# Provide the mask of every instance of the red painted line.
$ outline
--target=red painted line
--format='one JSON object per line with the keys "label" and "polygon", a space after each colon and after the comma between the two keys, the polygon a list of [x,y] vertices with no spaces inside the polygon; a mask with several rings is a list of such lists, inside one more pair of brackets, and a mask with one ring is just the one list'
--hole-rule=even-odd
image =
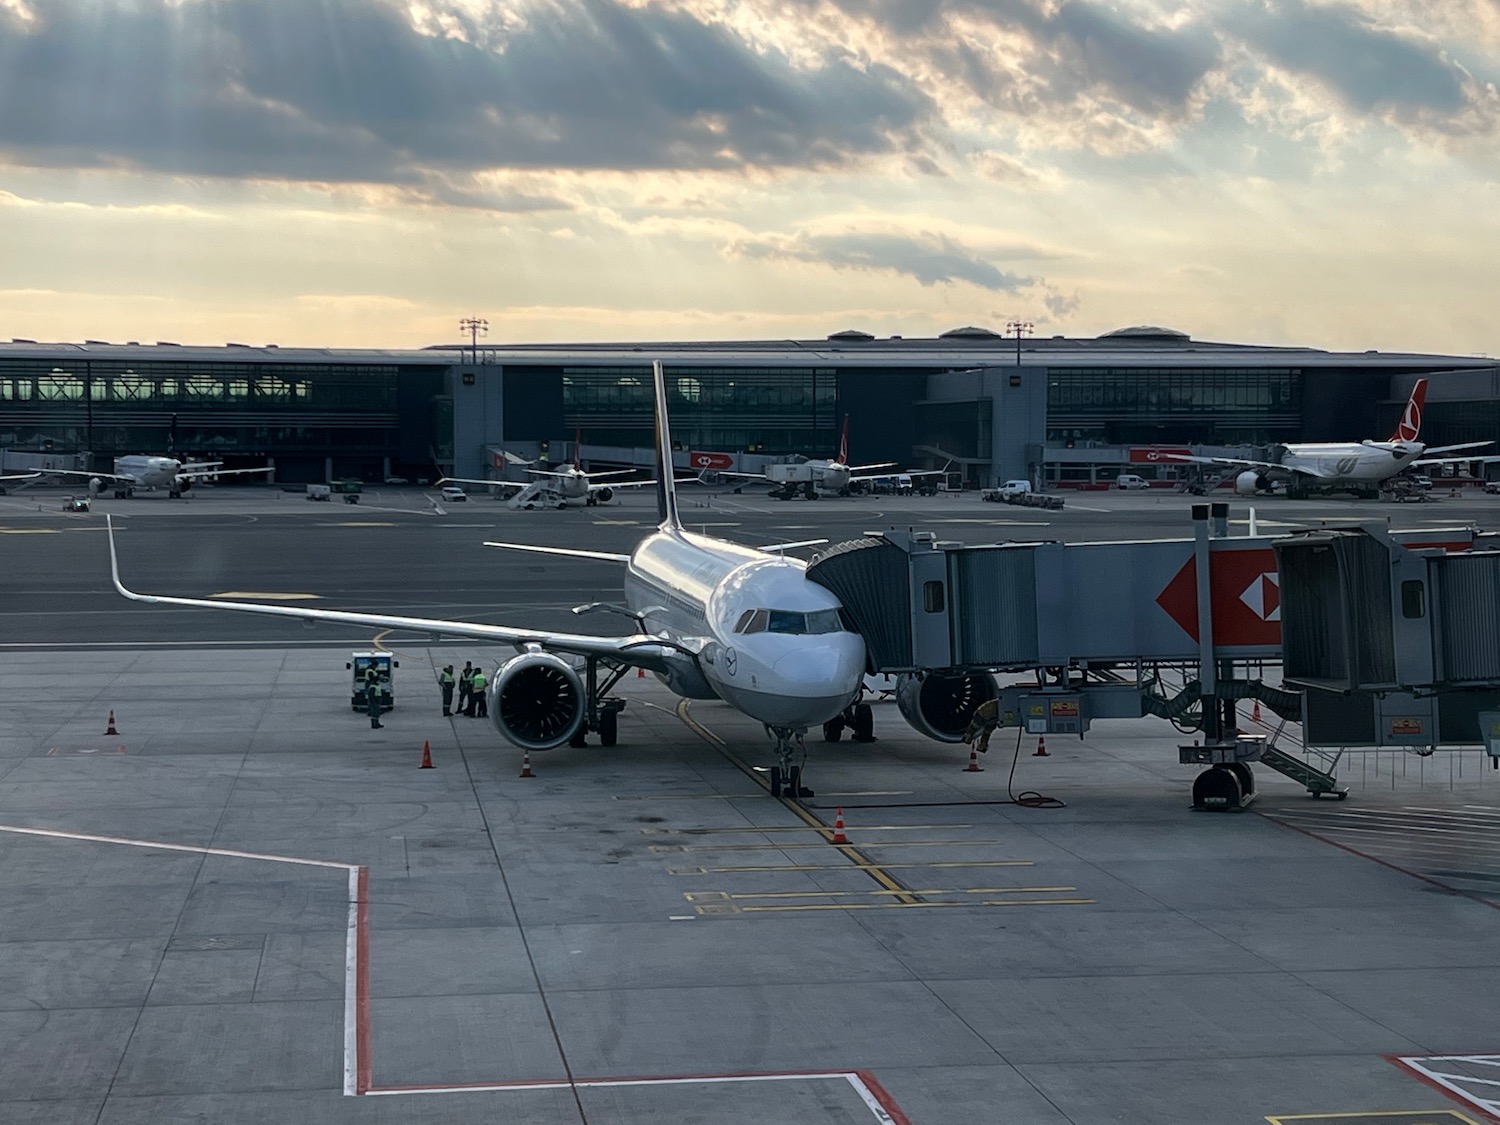
{"label": "red painted line", "polygon": [[370,969],[368,911],[369,897],[369,867],[361,866],[358,870],[358,884],[356,914],[356,1009],[357,1093],[361,1095],[371,1088],[373,1067],[371,1047]]}
{"label": "red painted line", "polygon": [[855,1072],[892,1120],[893,1125],[912,1125],[911,1121],[904,1113],[889,1093],[880,1083],[872,1072],[867,1070],[859,1070]]}
{"label": "red painted line", "polygon": [[1464,897],[1494,910],[1500,910],[1500,903],[1486,898],[1478,894],[1455,888],[1436,879],[1400,866],[1394,863],[1369,854],[1308,829],[1279,820],[1274,814],[1260,810],[1254,810],[1262,817],[1280,826],[1324,843],[1350,854],[1370,861],[1403,875],[1419,880],[1453,895]]}
{"label": "red painted line", "polygon": [[[1439,1092],[1451,1101],[1464,1106],[1466,1110],[1476,1113],[1492,1122],[1500,1121],[1496,1116],[1482,1109],[1471,1100],[1463,1097],[1451,1089],[1436,1081],[1426,1074],[1410,1065],[1401,1056],[1385,1055],[1383,1058],[1423,1084]],[[1424,1057],[1443,1057],[1441,1056],[1420,1056]],[[1485,1052],[1474,1052],[1474,1054],[1482,1054]]]}

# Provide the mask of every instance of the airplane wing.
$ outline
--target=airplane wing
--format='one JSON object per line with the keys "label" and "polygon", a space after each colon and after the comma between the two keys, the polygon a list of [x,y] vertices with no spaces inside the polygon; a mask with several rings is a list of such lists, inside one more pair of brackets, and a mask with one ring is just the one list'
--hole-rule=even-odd
{"label": "airplane wing", "polygon": [[[884,462],[848,467],[851,473],[863,472],[869,470],[894,467],[898,462]],[[852,477],[850,479],[857,479]]]}
{"label": "airplane wing", "polygon": [[379,629],[399,629],[513,645],[518,650],[533,646],[549,651],[574,655],[607,657],[632,666],[641,666],[651,670],[666,670],[666,658],[683,650],[670,640],[646,634],[613,637],[529,630],[479,623],[232,601],[143,594],[128,590],[121,581],[111,518],[107,516],[112,578],[116,590],[129,600],[152,604],[243,612],[313,622],[356,625]]}
{"label": "airplane wing", "polygon": [[119,481],[138,485],[138,478],[134,475],[105,472],[95,472],[79,470],[57,469],[38,470],[43,475],[59,475],[80,477],[105,481]]}
{"label": "airplane wing", "polygon": [[1488,456],[1463,456],[1428,458],[1422,457],[1410,463],[1414,466],[1425,466],[1438,464],[1467,463],[1493,463],[1500,462],[1500,456],[1490,455]]}
{"label": "airplane wing", "polygon": [[588,489],[591,493],[606,489],[614,490],[628,488],[655,486],[658,482],[654,480],[641,480],[622,482],[614,482],[602,484],[590,484]]}
{"label": "airplane wing", "polygon": [[529,486],[520,482],[503,480],[443,477],[434,482],[433,488],[439,488],[446,484],[465,484],[513,490],[521,490]]}
{"label": "airplane wing", "polygon": [[629,563],[630,555],[626,554],[517,543],[485,541],[484,546],[527,552],[622,563]]}
{"label": "airplane wing", "polygon": [[229,475],[264,473],[270,473],[274,471],[274,467],[232,469],[202,468],[197,465],[187,467],[194,471],[181,469],[175,474],[176,478],[182,480],[195,481],[208,478]]}
{"label": "airplane wing", "polygon": [[[1169,453],[1162,453],[1160,457],[1176,462],[1184,462],[1226,466],[1236,466],[1269,470],[1273,470],[1288,476],[1295,475],[1303,470],[1292,470],[1280,464],[1249,459],[1222,457],[1209,457],[1185,454]],[[1305,473],[1305,475],[1317,475],[1310,473]]]}
{"label": "airplane wing", "polygon": [[23,474],[0,476],[0,481],[17,481],[37,479],[42,475],[40,472],[31,472]]}

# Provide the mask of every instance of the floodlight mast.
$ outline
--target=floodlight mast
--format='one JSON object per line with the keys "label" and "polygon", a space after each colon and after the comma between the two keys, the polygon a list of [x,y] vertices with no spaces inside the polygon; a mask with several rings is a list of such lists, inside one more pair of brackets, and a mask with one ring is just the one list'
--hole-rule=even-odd
{"label": "floodlight mast", "polygon": [[1034,327],[1033,322],[1017,321],[1012,321],[1007,324],[1007,335],[1015,336],[1016,344],[1016,366],[1021,365],[1021,343],[1023,336],[1032,334]]}
{"label": "floodlight mast", "polygon": [[471,335],[471,347],[472,361],[476,366],[478,362],[477,353],[477,340],[479,336],[488,334],[488,320],[480,317],[467,317],[460,320],[460,328]]}

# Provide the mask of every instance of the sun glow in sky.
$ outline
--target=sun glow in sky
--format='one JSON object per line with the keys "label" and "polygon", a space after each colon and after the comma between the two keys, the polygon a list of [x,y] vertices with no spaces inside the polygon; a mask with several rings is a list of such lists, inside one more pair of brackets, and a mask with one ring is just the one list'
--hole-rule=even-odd
{"label": "sun glow in sky", "polygon": [[1040,334],[1090,335],[1131,323],[1166,323],[1200,338],[1358,349],[1494,352],[1500,271],[1500,0],[1231,1],[1177,4],[1138,0],[429,0],[0,0],[0,337],[407,347],[457,339],[460,316],[487,316],[491,342],[812,337],[847,328],[910,336],[1028,319]]}

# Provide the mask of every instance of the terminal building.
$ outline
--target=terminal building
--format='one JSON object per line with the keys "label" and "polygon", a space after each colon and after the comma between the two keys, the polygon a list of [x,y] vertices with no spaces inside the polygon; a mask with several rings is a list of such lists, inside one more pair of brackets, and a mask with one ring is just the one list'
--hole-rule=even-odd
{"label": "terminal building", "polygon": [[1092,337],[1012,338],[969,326],[919,340],[842,330],[822,340],[635,344],[451,345],[399,350],[12,341],[0,349],[0,472],[71,454],[105,470],[116,455],[147,453],[222,460],[228,468],[274,465],[279,482],[498,475],[501,450],[562,459],[577,434],[591,457],[627,461],[651,443],[650,361],[661,358],[667,366],[674,436],[682,450],[728,453],[733,466],[751,471],[790,455],[833,457],[848,418],[850,462],[949,468],[975,487],[1019,477],[1055,483],[1105,481],[1123,469],[1150,477],[1184,472],[1163,451],[1254,451],[1291,441],[1381,439],[1390,432],[1417,376],[1431,379],[1422,439],[1432,444],[1500,439],[1500,366],[1491,358],[1203,342],[1171,329],[1138,326]]}

